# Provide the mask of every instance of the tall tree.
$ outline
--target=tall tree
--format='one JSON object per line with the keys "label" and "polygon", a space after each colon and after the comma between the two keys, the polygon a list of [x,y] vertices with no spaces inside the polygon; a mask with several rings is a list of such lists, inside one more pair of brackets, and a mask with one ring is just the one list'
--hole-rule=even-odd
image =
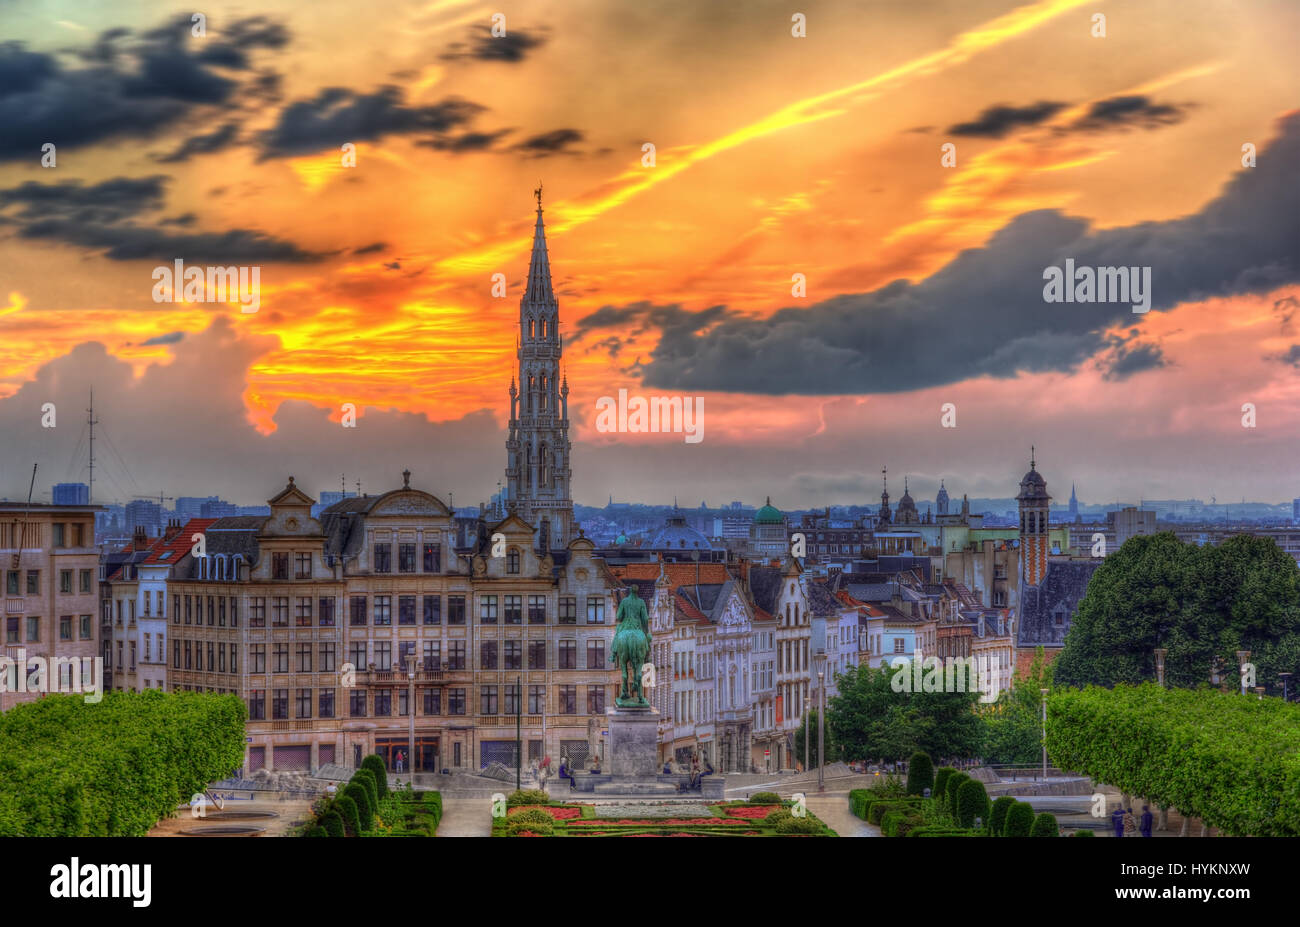
{"label": "tall tree", "polygon": [[934,757],[970,757],[978,753],[982,732],[981,721],[972,708],[979,697],[978,691],[955,692],[896,691],[891,682],[895,674],[907,670],[865,666],[851,668],[838,678],[839,695],[829,698],[827,706],[827,723],[833,740],[845,759],[872,759],[901,760],[920,750]]}

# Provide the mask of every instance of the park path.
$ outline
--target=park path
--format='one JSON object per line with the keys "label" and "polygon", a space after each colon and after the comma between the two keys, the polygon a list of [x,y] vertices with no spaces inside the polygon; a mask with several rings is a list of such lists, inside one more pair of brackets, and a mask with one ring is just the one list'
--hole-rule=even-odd
{"label": "park path", "polygon": [[881,837],[880,829],[854,816],[850,809],[847,793],[828,793],[824,794],[808,793],[806,798],[807,808],[841,837]]}
{"label": "park path", "polygon": [[491,836],[491,797],[450,797],[444,793],[443,798],[443,815],[437,831],[437,837]]}

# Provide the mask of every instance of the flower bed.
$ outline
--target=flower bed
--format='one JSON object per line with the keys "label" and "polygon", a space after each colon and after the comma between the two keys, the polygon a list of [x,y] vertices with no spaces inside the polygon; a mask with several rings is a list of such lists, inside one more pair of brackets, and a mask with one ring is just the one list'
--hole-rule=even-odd
{"label": "flower bed", "polygon": [[582,808],[573,806],[558,807],[552,806],[528,805],[512,807],[508,811],[508,815],[513,816],[522,811],[536,809],[544,811],[549,814],[556,820],[576,820],[582,817]]}
{"label": "flower bed", "polygon": [[[598,818],[598,811],[610,812],[615,809],[557,803],[528,805],[509,809],[507,816],[493,819],[493,836],[519,836],[598,837],[708,837],[835,836],[833,832],[812,814],[795,817],[793,805],[785,803],[774,805],[754,805],[744,802],[707,804],[672,802],[657,807],[650,803],[638,805],[635,813]],[[545,812],[553,822],[553,826],[544,825],[545,818],[539,818],[536,826],[531,818],[514,821],[516,814]],[[658,817],[653,815],[654,810],[673,811],[675,815]],[[632,808],[618,805],[616,810],[627,811]]]}

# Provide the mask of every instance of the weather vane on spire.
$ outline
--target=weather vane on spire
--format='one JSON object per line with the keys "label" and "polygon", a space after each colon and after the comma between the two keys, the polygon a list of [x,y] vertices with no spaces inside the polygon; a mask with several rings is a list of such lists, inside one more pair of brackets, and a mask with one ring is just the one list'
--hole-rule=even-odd
{"label": "weather vane on spire", "polygon": [[535,189],[534,194],[537,200],[539,211],[541,208],[542,188],[542,184],[539,180],[539,186]]}

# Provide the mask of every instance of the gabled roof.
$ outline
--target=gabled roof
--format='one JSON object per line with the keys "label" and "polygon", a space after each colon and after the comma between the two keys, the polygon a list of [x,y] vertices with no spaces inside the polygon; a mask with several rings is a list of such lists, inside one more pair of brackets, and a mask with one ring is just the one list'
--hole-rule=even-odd
{"label": "gabled roof", "polygon": [[192,535],[199,533],[204,534],[205,550],[207,541],[206,530],[219,520],[214,518],[199,518],[190,520],[169,539],[160,539],[149,551],[145,564],[175,564],[189,552],[193,545]]}

